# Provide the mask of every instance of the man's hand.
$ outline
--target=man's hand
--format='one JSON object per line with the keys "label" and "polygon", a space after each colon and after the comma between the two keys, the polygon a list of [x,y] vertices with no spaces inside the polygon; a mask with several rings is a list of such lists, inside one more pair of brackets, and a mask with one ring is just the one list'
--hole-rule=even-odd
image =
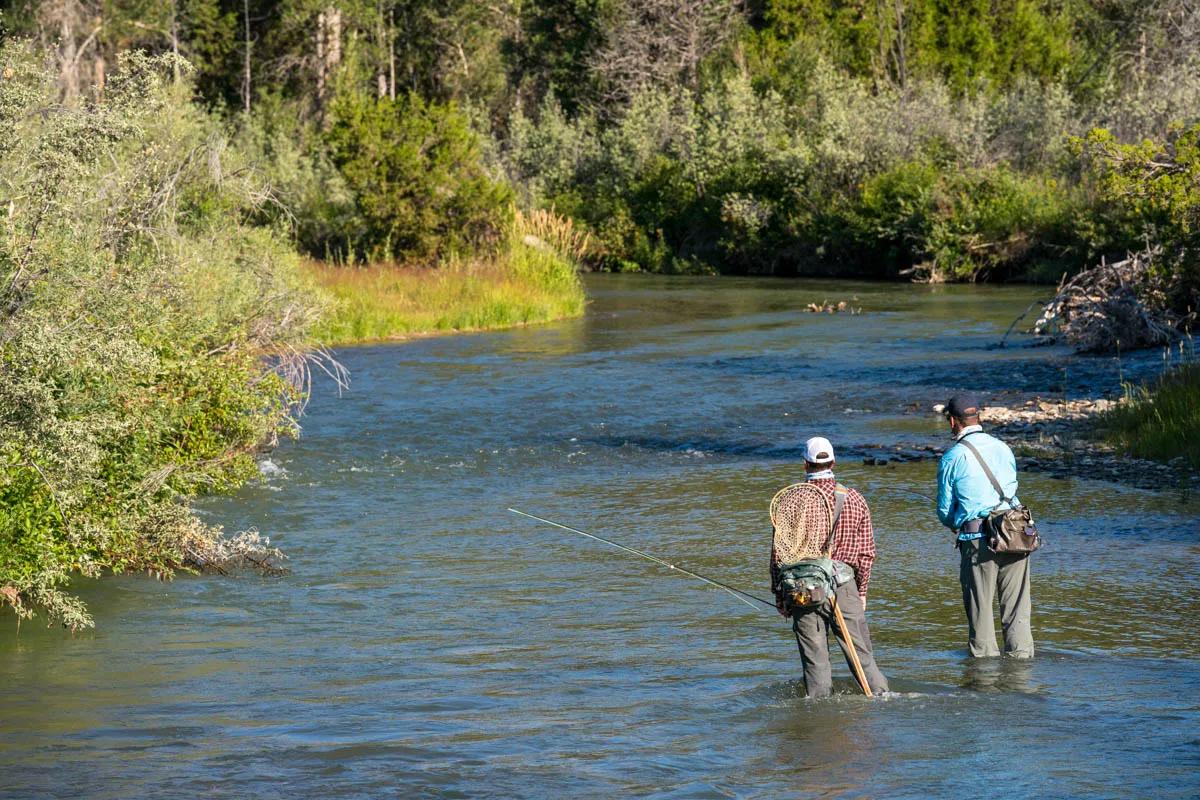
{"label": "man's hand", "polygon": [[791,616],[788,610],[785,602],[781,600],[777,600],[776,607],[779,614],[786,619]]}
{"label": "man's hand", "polygon": [[860,600],[864,611],[864,613],[867,607],[867,594],[860,594]]}

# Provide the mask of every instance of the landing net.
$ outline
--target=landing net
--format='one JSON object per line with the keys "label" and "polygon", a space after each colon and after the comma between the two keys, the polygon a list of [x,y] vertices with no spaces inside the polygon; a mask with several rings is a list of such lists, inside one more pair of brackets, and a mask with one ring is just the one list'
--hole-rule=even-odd
{"label": "landing net", "polygon": [[775,495],[770,506],[770,516],[773,527],[773,546],[779,563],[788,564],[803,560],[829,557],[832,543],[833,506],[822,491],[810,483],[799,483],[784,488]]}

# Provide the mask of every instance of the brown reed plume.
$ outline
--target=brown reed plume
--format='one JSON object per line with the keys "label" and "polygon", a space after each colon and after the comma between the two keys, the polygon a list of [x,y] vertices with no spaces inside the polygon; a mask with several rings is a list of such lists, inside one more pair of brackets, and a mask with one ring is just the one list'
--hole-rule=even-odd
{"label": "brown reed plume", "polygon": [[514,231],[519,240],[532,247],[548,248],[579,265],[585,264],[588,259],[597,255],[590,233],[577,227],[572,219],[558,214],[551,209],[536,209],[530,212],[526,212],[516,209],[514,213]]}

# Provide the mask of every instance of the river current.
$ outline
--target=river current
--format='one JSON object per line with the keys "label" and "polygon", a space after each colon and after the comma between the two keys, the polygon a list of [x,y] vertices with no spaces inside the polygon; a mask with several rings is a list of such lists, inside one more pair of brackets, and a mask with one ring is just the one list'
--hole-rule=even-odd
{"label": "river current", "polygon": [[[0,632],[0,798],[757,797],[1196,797],[1200,792],[1200,529],[1194,500],[1107,483],[1022,473],[1021,496],[1037,513],[1049,545],[1033,557],[1034,632],[1039,650],[1034,661],[967,660],[955,553],[929,502],[895,489],[932,493],[936,461],[864,465],[864,453],[948,441],[930,406],[958,388],[1002,398],[1118,391],[1121,380],[1151,372],[1158,355],[1089,359],[1017,339],[995,349],[1008,324],[1045,290],[1027,287],[917,286],[840,282],[590,276],[587,317],[548,326],[343,349],[338,355],[353,375],[348,393],[320,383],[304,418],[304,435],[264,459],[262,482],[201,504],[206,518],[231,530],[257,527],[289,555],[287,576],[183,576],[168,584],[137,576],[80,582],[98,627],[79,634],[7,617]],[[801,442],[821,433],[842,453],[838,478],[862,490],[872,507],[879,551],[868,610],[877,656],[894,692],[872,701],[858,694],[837,654],[833,698],[805,699],[796,644],[785,621],[706,585],[587,539],[509,514],[509,506],[577,526],[768,597],[769,500],[776,489],[802,478]],[[846,300],[862,314],[808,314],[807,303]]]}

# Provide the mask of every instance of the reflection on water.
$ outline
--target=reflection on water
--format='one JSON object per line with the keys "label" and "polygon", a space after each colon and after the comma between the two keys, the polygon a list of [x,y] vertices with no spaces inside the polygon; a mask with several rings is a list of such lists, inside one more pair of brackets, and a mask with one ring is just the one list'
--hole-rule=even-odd
{"label": "reflection on water", "polygon": [[[894,691],[874,702],[858,695],[838,658],[836,695],[807,701],[791,629],[769,609],[760,615],[721,592],[598,544],[506,513],[510,505],[617,539],[757,593],[766,593],[767,502],[776,488],[799,477],[798,441],[822,432],[845,454],[874,443],[939,441],[940,420],[919,412],[954,389],[1080,393],[1152,368],[1156,357],[1071,360],[1055,348],[988,349],[1037,293],[1030,289],[599,276],[589,282],[592,302],[587,319],[496,334],[347,349],[342,355],[356,378],[350,394],[320,393],[310,406],[304,438],[273,453],[262,484],[205,504],[205,514],[231,529],[258,526],[290,554],[292,574],[275,578],[112,579],[80,585],[100,627],[79,636],[29,623],[1,638],[0,797],[390,797],[395,796],[962,797],[996,785],[1007,797],[1140,796],[1191,798],[1200,792],[1198,734],[1200,575],[1196,510],[1172,496],[1083,481],[1024,475],[1021,494],[1033,503],[1050,544],[1034,557],[1036,660],[967,661],[955,553],[925,500],[905,492],[932,490],[933,462],[870,467],[848,457],[838,473],[871,501],[879,545],[869,613],[877,654]],[[863,316],[806,315],[804,304],[853,296]]]}
{"label": "reflection on water", "polygon": [[979,691],[1038,693],[1042,689],[1033,682],[1034,671],[1031,659],[995,658],[973,659],[969,658],[965,660],[961,685],[964,689]]}

